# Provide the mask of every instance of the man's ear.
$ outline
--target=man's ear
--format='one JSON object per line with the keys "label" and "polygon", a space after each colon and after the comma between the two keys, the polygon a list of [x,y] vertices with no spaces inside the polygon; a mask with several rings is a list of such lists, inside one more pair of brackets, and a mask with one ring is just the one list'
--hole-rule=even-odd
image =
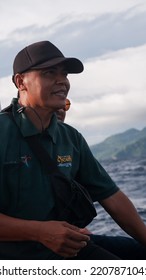
{"label": "man's ear", "polygon": [[14,82],[16,86],[18,89],[19,90],[21,90],[22,91],[26,89],[24,82],[24,75],[22,74],[17,73],[14,78]]}

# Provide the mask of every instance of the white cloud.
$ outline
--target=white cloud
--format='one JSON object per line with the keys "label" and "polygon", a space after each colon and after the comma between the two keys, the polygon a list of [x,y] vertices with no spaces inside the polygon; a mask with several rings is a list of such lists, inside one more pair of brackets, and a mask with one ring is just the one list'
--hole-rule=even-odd
{"label": "white cloud", "polygon": [[146,3],[142,0],[91,0],[93,1],[77,0],[72,1],[64,0],[44,0],[41,2],[34,0],[26,0],[21,2],[18,0],[6,0],[0,2],[0,9],[1,13],[0,22],[0,28],[1,40],[8,37],[9,33],[18,28],[27,27],[31,25],[37,24],[39,26],[48,25],[54,22],[58,19],[69,16],[71,18],[80,15],[81,19],[83,17],[85,18],[90,17],[95,15],[99,15],[107,13],[117,13],[131,8],[136,6],[137,7],[134,13],[146,10]]}
{"label": "white cloud", "polygon": [[9,105],[12,99],[12,98],[17,96],[17,90],[13,83],[12,82],[12,78],[10,75],[9,77],[5,77],[0,79],[0,103],[2,108],[3,108]]}
{"label": "white cloud", "polygon": [[96,143],[102,140],[109,135],[117,133],[132,127],[140,128],[140,129],[146,125],[145,119],[146,101],[146,96],[145,92],[146,88],[145,70],[146,52],[146,46],[123,50],[112,53],[97,59],[95,59],[85,64],[85,71],[82,75],[70,76],[71,85],[72,85],[69,96],[72,101],[72,107],[70,111],[67,115],[66,121],[68,122],[82,132],[89,143],[90,144]]}

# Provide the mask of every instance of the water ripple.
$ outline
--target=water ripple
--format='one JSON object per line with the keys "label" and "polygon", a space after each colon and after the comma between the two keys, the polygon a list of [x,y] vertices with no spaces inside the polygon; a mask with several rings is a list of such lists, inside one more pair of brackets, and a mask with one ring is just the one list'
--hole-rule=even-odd
{"label": "water ripple", "polygon": [[[146,224],[146,160],[142,159],[142,160],[119,161],[107,163],[105,162],[102,163],[103,166],[112,178],[120,188],[131,200],[135,206],[139,214]],[[96,203],[96,208],[98,213],[97,217],[93,221],[88,227],[93,233],[99,234],[112,235],[114,236],[119,234],[124,236],[127,235],[113,220],[100,205]]]}

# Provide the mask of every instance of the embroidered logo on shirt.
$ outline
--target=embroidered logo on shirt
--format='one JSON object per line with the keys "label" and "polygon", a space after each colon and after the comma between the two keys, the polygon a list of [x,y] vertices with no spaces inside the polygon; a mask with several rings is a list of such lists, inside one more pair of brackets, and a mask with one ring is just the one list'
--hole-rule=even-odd
{"label": "embroidered logo on shirt", "polygon": [[69,155],[62,156],[58,155],[57,158],[58,166],[61,167],[71,167],[72,165],[72,157]]}
{"label": "embroidered logo on shirt", "polygon": [[26,155],[22,156],[21,156],[19,160],[18,159],[14,160],[7,161],[6,160],[5,165],[17,165],[21,164],[22,165],[23,164],[27,167],[29,168],[30,166],[30,162],[32,158],[30,157],[32,156]]}
{"label": "embroidered logo on shirt", "polygon": [[27,155],[23,155],[25,156],[21,156],[21,162],[23,163],[28,167],[30,167],[29,161],[31,160],[31,156]]}

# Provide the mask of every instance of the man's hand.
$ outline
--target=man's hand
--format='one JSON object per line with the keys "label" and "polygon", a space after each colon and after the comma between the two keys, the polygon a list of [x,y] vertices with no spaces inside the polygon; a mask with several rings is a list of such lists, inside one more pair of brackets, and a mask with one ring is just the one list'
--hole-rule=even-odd
{"label": "man's hand", "polygon": [[82,228],[78,231],[81,233],[89,235],[93,233],[86,228]]}
{"label": "man's hand", "polygon": [[88,235],[80,231],[80,228],[63,221],[46,221],[44,222],[40,222],[40,225],[38,235],[38,241],[57,254],[58,254],[66,258],[70,258],[76,256],[79,251],[84,247],[88,244],[87,243],[90,239]]}

